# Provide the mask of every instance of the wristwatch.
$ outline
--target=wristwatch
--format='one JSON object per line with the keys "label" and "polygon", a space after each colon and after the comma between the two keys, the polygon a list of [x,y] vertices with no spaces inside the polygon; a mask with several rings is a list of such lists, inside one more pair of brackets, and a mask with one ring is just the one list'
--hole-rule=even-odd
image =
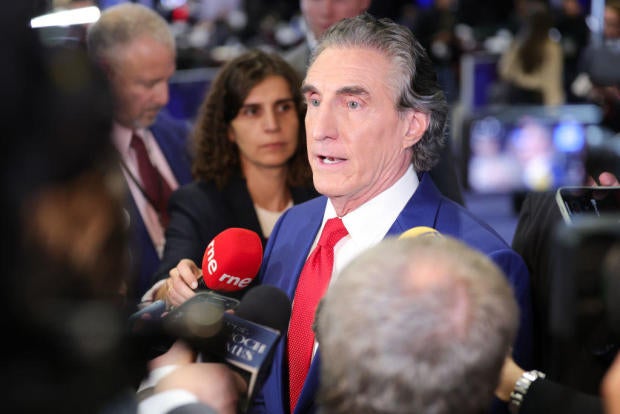
{"label": "wristwatch", "polygon": [[510,395],[509,410],[512,414],[517,414],[519,411],[522,402],[531,384],[535,381],[540,378],[545,378],[545,374],[537,370],[525,371],[517,381],[513,390]]}

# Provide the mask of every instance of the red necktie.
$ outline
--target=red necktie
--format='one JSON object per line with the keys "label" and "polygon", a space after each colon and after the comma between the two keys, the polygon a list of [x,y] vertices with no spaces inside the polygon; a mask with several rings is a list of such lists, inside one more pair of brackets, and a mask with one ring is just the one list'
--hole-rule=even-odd
{"label": "red necktie", "polygon": [[136,153],[139,173],[142,184],[141,190],[148,201],[158,214],[163,227],[165,228],[168,222],[168,217],[167,208],[168,200],[172,191],[169,185],[157,169],[152,163],[148,155],[143,139],[137,134],[133,132],[130,145]]}
{"label": "red necktie", "polygon": [[293,412],[302,389],[311,363],[314,343],[314,333],[312,327],[317,306],[325,292],[332,274],[334,255],[334,245],[348,233],[340,218],[332,218],[327,221],[316,247],[307,260],[301,272],[295,293],[290,324],[288,334],[288,345],[290,400],[291,413]]}

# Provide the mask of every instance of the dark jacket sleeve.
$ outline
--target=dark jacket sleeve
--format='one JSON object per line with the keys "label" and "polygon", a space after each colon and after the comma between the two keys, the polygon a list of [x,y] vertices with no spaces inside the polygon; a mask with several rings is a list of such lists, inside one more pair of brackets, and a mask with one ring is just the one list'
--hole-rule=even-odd
{"label": "dark jacket sleeve", "polygon": [[552,356],[550,329],[548,321],[551,293],[551,259],[555,227],[563,222],[555,200],[553,192],[542,192],[540,193],[528,193],[521,207],[519,217],[512,244],[513,249],[521,256],[529,269],[533,319],[533,366],[545,372],[549,373]]}
{"label": "dark jacket sleeve", "polygon": [[603,414],[603,409],[601,400],[595,396],[579,392],[554,382],[544,379],[538,379],[532,383],[524,397],[519,413],[520,414],[560,413],[565,414]]}
{"label": "dark jacket sleeve", "polygon": [[199,183],[191,183],[176,190],[172,195],[169,201],[170,222],[166,230],[166,241],[163,256],[159,266],[152,279],[153,283],[168,277],[168,273],[181,259],[186,258],[192,259],[197,265],[201,266],[204,249],[211,239],[223,229],[221,225],[230,221],[221,215],[221,203],[213,198],[213,194],[202,190]]}

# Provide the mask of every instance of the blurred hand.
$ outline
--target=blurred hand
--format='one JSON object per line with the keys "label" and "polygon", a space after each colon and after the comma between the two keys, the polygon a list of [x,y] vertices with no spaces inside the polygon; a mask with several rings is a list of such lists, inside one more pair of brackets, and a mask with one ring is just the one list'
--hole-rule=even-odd
{"label": "blurred hand", "polygon": [[199,401],[211,407],[221,414],[236,414],[240,395],[247,391],[247,384],[243,378],[224,364],[216,363],[192,363],[178,368],[159,381],[155,388],[155,393],[175,389],[184,389],[195,395]]}
{"label": "blurred hand", "polygon": [[[612,173],[608,172],[604,172],[599,175],[599,180],[600,186],[620,186],[620,182]],[[595,180],[591,177],[588,177],[588,181],[587,184],[591,186],[596,186],[598,185]]]}
{"label": "blurred hand", "polygon": [[196,358],[196,354],[183,340],[177,340],[167,352],[151,360],[148,364],[149,370],[153,370],[163,366],[174,365],[186,365],[195,362]]}
{"label": "blurred hand", "polygon": [[601,394],[602,396],[606,414],[620,414],[620,352],[616,357],[613,363],[605,375],[601,385]]}

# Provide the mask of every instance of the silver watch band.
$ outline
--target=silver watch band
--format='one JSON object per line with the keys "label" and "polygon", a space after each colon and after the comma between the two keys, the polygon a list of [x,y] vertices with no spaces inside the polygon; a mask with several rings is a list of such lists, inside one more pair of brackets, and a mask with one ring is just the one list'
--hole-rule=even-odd
{"label": "silver watch band", "polygon": [[524,372],[515,384],[515,386],[510,396],[509,409],[512,414],[516,414],[518,413],[524,397],[528,390],[532,382],[533,382],[540,378],[545,378],[545,374],[541,372],[536,370]]}

